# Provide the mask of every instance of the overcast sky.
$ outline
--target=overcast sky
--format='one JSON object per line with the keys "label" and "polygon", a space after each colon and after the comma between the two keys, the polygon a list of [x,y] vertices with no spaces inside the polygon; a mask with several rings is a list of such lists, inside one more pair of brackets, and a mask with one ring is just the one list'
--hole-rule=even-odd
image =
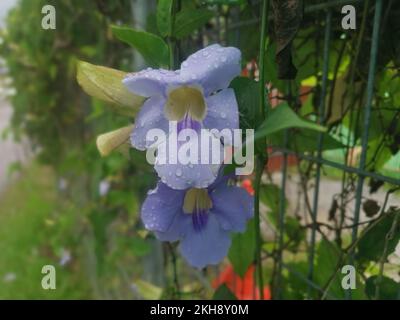
{"label": "overcast sky", "polygon": [[16,4],[17,0],[0,0],[0,26],[4,26],[4,20],[7,14],[9,9]]}

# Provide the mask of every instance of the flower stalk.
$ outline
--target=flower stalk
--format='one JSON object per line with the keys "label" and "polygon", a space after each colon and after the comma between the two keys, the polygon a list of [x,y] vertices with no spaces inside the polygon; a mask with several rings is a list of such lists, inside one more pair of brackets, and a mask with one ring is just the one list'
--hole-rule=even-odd
{"label": "flower stalk", "polygon": [[[266,141],[263,139],[258,142],[256,147],[257,153],[256,159],[255,180],[254,190],[255,189],[254,203],[255,215],[254,213],[255,221],[256,253],[255,260],[256,260],[257,272],[256,272],[260,298],[262,301],[264,298],[264,294],[263,290],[264,284],[262,268],[261,250],[262,240],[260,226],[260,194],[261,180],[264,168],[268,160],[268,157],[266,151]],[[262,9],[260,44],[259,59],[259,74],[260,96],[260,101],[258,113],[258,118],[260,122],[256,124],[258,126],[266,119],[266,91],[264,69],[264,60],[266,45],[268,12],[269,6],[269,0],[263,0]]]}

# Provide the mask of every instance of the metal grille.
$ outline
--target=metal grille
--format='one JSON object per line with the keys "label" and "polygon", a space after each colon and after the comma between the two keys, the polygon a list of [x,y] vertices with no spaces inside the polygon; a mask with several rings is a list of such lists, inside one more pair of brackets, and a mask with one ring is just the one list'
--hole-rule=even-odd
{"label": "metal grille", "polygon": [[[392,186],[387,193],[382,211],[385,210],[389,197],[398,187],[400,183],[398,179],[368,170],[367,157],[373,103],[375,96],[374,90],[379,43],[383,6],[383,0],[375,0],[372,35],[359,35],[361,36],[370,36],[371,40],[367,80],[365,92],[365,102],[363,108],[358,108],[358,113],[353,121],[360,121],[363,129],[360,143],[361,147],[359,160],[357,166],[352,166],[323,158],[323,135],[319,134],[317,144],[317,151],[312,153],[301,153],[285,148],[279,149],[283,154],[283,162],[279,211],[279,245],[277,262],[278,270],[276,287],[279,292],[282,275],[282,269],[287,268],[289,273],[294,271],[286,265],[283,255],[284,218],[286,213],[285,206],[286,195],[285,191],[288,179],[288,167],[287,160],[289,155],[293,155],[313,166],[314,174],[314,187],[312,201],[309,206],[312,227],[309,234],[308,257],[308,272],[306,278],[297,273],[300,278],[308,284],[309,288],[314,288],[321,292],[321,298],[329,298],[329,286],[339,271],[339,267],[344,264],[353,264],[355,247],[359,238],[360,213],[362,205],[364,186],[367,178],[388,183]],[[354,198],[354,207],[351,230],[351,243],[341,253],[336,270],[324,288],[319,287],[313,280],[315,275],[315,265],[316,237],[318,232],[319,208],[319,203],[321,196],[321,175],[324,167],[330,167],[341,170],[341,200],[343,208],[344,195],[348,194],[345,189],[349,179],[355,182]],[[325,25],[323,41],[321,86],[318,113],[319,123],[326,125],[327,116],[326,111],[326,96],[334,83],[330,81],[328,73],[330,60],[332,27],[332,9],[336,6],[350,3],[350,1],[332,1],[324,4],[308,7],[305,12],[312,12],[322,9],[325,16]],[[351,290],[346,291],[347,298],[351,298]],[[342,211],[341,226],[343,226],[344,213]],[[362,24],[360,33],[366,32]],[[350,151],[350,147],[345,152],[347,156]],[[368,0],[363,4],[368,8]]]}

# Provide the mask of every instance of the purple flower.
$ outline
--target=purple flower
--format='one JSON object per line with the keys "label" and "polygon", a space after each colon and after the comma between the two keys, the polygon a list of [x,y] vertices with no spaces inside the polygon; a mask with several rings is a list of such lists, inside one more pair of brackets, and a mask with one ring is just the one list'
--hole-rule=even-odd
{"label": "purple flower", "polygon": [[[141,72],[129,74],[123,81],[124,85],[134,93],[148,98],[142,107],[135,121],[135,127],[131,135],[131,142],[134,147],[140,150],[148,149],[151,145],[151,141],[146,141],[146,136],[149,130],[154,128],[161,129],[168,135],[170,121],[176,121],[178,133],[185,129],[191,129],[198,133],[202,129],[232,130],[239,127],[238,107],[234,91],[228,87],[232,79],[240,74],[241,66],[240,67],[241,54],[238,49],[231,47],[222,47],[218,44],[214,44],[199,51],[190,56],[181,65],[181,69],[174,71],[149,68]],[[155,169],[163,182],[174,189],[201,188],[206,187],[215,181],[222,161],[213,166],[200,160],[190,166],[181,163],[171,164],[169,160],[165,165],[160,160],[160,147],[155,164]],[[218,148],[224,148],[219,138],[224,137],[224,144],[232,144],[228,135],[213,136],[221,144]],[[178,143],[176,152],[181,147]],[[202,157],[199,152],[198,158]]]}
{"label": "purple flower", "polygon": [[191,265],[198,268],[202,268],[210,264],[217,264],[226,256],[231,243],[230,232],[244,232],[247,220],[253,216],[253,199],[245,189],[228,184],[228,177],[220,177],[206,189],[199,189],[193,188],[186,190],[175,190],[160,182],[154,190],[150,191],[142,207],[141,213],[142,221],[147,229],[155,232],[156,236],[159,240],[172,242],[180,241],[180,252]]}

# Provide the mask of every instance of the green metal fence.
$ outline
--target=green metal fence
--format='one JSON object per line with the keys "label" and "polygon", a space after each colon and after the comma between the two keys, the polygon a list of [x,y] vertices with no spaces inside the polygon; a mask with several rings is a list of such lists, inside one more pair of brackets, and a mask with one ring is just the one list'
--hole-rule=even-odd
{"label": "green metal fence", "polygon": [[[375,78],[377,70],[377,62],[379,50],[380,30],[384,8],[382,0],[375,0],[372,35],[362,34],[366,31],[362,24],[361,29],[353,31],[360,34],[359,37],[371,37],[365,94],[366,98],[362,108],[358,108],[358,113],[353,121],[358,121],[363,124],[360,142],[361,149],[360,156],[357,166],[352,166],[327,159],[323,157],[323,135],[319,134],[317,144],[317,151],[310,153],[301,153],[285,148],[280,149],[284,156],[282,174],[279,213],[280,218],[279,233],[279,252],[283,252],[284,217],[286,213],[285,206],[285,192],[288,176],[287,156],[293,155],[313,166],[314,176],[314,186],[312,204],[310,204],[310,215],[312,222],[312,227],[309,234],[308,259],[308,271],[306,280],[302,275],[297,275],[308,283],[309,288],[315,288],[321,292],[321,298],[329,298],[328,289],[343,264],[354,264],[354,251],[359,237],[360,215],[363,200],[364,186],[367,178],[387,183],[390,185],[382,210],[384,211],[390,195],[400,186],[400,180],[393,177],[369,170],[367,164],[367,158],[372,112],[375,96]],[[342,204],[342,216],[339,226],[343,227],[344,221],[343,203],[348,195],[345,189],[349,180],[355,181],[354,200],[354,207],[351,230],[351,244],[343,250],[334,272],[325,287],[321,288],[313,282],[314,277],[316,236],[318,232],[319,210],[319,201],[321,197],[321,176],[323,167],[331,167],[342,171],[340,196]],[[325,21],[322,52],[323,60],[320,84],[320,95],[318,113],[319,123],[327,125],[326,96],[334,84],[335,79],[330,82],[328,73],[330,60],[332,28],[332,11],[344,4],[354,3],[359,1],[332,1],[321,4],[317,4],[306,8],[305,12],[310,14],[314,13],[325,15]],[[279,289],[283,268],[288,268],[288,272],[294,272],[285,263],[284,257],[279,253],[277,262],[278,266],[277,283]],[[370,8],[371,3],[363,1],[364,8]],[[346,297],[351,299],[351,290],[346,290]],[[350,146],[344,152],[349,155]],[[362,17],[367,20],[367,15]],[[357,59],[357,55],[352,58]],[[395,116],[395,110],[392,115]]]}
{"label": "green metal fence", "polygon": [[[400,186],[399,174],[388,174],[381,170],[377,170],[373,162],[382,155],[382,148],[370,148],[371,129],[382,116],[378,108],[379,100],[376,77],[382,66],[379,62],[379,56],[385,49],[381,42],[382,35],[390,31],[386,21],[395,2],[380,0],[373,1],[340,0],[336,1],[306,1],[303,10],[305,21],[310,20],[322,27],[315,39],[317,55],[314,75],[316,82],[313,91],[316,108],[314,113],[317,121],[328,128],[330,133],[340,137],[345,144],[341,150],[343,161],[337,161],[325,155],[326,134],[318,134],[314,142],[317,146],[311,151],[301,151],[295,147],[296,131],[287,131],[284,137],[283,143],[274,149],[282,154],[282,166],[279,183],[280,187],[278,230],[275,241],[278,248],[273,256],[274,270],[271,283],[274,298],[284,298],[282,292],[284,273],[290,273],[308,285],[308,298],[316,297],[312,293],[318,292],[319,299],[338,298],[330,292],[330,287],[338,276],[343,265],[353,265],[357,246],[360,239],[360,225],[364,232],[375,225],[373,219],[361,219],[363,204],[368,196],[366,190],[366,183],[377,186],[384,185],[385,196],[379,212],[384,214]],[[287,195],[287,188],[292,176],[300,177],[299,197],[304,197],[305,213],[312,222],[308,224],[306,247],[308,262],[306,274],[300,272],[287,263],[285,255],[285,217],[289,214],[287,206],[287,198],[293,198],[293,194]],[[333,272],[324,284],[315,282],[316,247],[318,238],[334,240],[340,249],[339,257],[332,267]],[[337,183],[341,188],[332,199],[332,206],[330,210],[339,212],[327,223],[321,223],[322,213],[320,207],[321,198],[327,196],[322,187],[321,181],[329,169],[337,172]],[[225,23],[225,30],[237,30],[236,37],[226,42],[234,44],[240,41],[242,28],[260,23],[260,19],[237,20],[235,11],[231,10],[230,17]],[[340,20],[341,8],[349,3],[357,7],[357,30],[341,30]],[[297,102],[301,99],[301,88],[292,80],[285,80],[285,92],[280,92],[280,100],[286,100],[295,110],[300,112]],[[338,71],[347,55],[348,71],[345,75],[346,87],[342,96],[335,98],[340,76]],[[333,99],[340,99],[341,108],[340,117],[341,121],[331,122]],[[351,114],[346,124],[347,128],[356,128],[352,137],[340,123],[347,114]],[[292,168],[288,161],[289,157],[295,157],[299,162],[296,169]],[[399,109],[397,105],[391,111],[394,122],[399,115]],[[384,274],[385,260],[379,262],[379,275]],[[382,124],[383,140],[391,133]],[[352,290],[346,290],[346,299],[352,299]],[[306,63],[297,65],[299,71],[308,67]],[[350,238],[344,246],[342,238],[346,235]],[[359,153],[357,161],[353,160],[355,151]],[[300,29],[308,27],[303,24]],[[312,197],[307,196],[311,190]],[[248,2],[257,5],[255,1]]]}

